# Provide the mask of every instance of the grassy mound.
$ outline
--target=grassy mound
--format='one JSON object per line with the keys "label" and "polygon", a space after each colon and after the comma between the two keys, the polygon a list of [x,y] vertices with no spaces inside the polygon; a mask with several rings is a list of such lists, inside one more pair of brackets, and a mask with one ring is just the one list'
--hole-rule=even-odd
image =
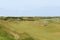
{"label": "grassy mound", "polygon": [[[19,33],[12,30],[7,29],[5,26],[0,25],[0,40],[35,40],[26,33]],[[20,37],[17,39],[14,38],[14,37],[16,34]]]}
{"label": "grassy mound", "polygon": [[0,26],[0,40],[15,40],[13,36],[7,33],[4,29],[4,27]]}

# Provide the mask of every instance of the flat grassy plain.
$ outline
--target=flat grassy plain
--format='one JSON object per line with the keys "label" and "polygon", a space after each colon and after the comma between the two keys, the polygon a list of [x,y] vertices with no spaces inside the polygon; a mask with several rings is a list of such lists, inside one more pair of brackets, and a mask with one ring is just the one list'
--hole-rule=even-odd
{"label": "flat grassy plain", "polygon": [[25,17],[27,18],[23,17],[16,17],[18,18],[12,17],[0,17],[0,40],[60,40],[60,17],[55,18],[57,17],[50,17],[52,18],[46,17],[41,17],[43,18],[39,17],[30,17],[32,18]]}

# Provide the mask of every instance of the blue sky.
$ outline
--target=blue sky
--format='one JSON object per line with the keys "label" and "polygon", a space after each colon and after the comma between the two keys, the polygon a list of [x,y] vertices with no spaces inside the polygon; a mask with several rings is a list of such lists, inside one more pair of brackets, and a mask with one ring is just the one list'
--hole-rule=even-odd
{"label": "blue sky", "polygon": [[60,16],[60,0],[0,0],[0,16]]}

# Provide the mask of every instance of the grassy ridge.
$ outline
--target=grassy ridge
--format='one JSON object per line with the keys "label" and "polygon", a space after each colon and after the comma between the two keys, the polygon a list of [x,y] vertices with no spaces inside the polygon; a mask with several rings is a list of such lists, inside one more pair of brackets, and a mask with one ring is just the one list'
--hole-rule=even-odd
{"label": "grassy ridge", "polygon": [[6,28],[0,25],[0,40],[14,40],[13,36],[7,33],[5,29]]}

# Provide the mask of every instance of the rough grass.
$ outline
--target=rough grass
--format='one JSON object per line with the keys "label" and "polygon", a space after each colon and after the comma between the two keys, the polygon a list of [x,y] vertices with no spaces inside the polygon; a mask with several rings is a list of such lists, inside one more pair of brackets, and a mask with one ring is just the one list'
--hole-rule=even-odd
{"label": "rough grass", "polygon": [[[52,20],[48,19],[50,20],[41,19],[40,20],[34,21],[16,21],[18,20],[13,21],[7,20],[8,21],[0,20],[0,25],[1,25],[5,26],[2,28],[9,30],[14,33],[16,32],[18,36],[19,35],[20,38],[16,40],[60,40],[60,22],[54,21],[57,19]],[[3,35],[0,34],[1,36],[0,35],[0,40],[15,40],[17,39],[13,39],[15,38],[11,36],[13,34],[8,35],[2,31],[2,33],[0,29],[0,31]],[[59,20],[58,19],[58,21],[59,21]],[[8,34],[9,34],[9,33],[8,32]],[[5,36],[6,35],[8,36]],[[2,36],[3,36],[3,37],[2,38]]]}
{"label": "rough grass", "polygon": [[0,40],[15,40],[12,35],[9,34],[4,30],[2,26],[0,26],[1,27],[2,27],[1,29],[0,27]]}

